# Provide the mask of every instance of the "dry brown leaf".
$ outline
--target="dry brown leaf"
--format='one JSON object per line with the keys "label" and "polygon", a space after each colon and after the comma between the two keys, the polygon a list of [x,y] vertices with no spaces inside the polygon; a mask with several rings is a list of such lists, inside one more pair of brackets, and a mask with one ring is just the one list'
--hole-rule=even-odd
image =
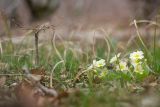
{"label": "dry brown leaf", "polygon": [[46,105],[47,104],[54,105],[56,101],[55,102],[56,97],[48,95],[45,94],[42,90],[35,86],[31,83],[28,81],[25,80],[19,84],[16,88],[15,91],[17,98],[21,104],[25,107],[45,107]]}
{"label": "dry brown leaf", "polygon": [[30,72],[36,79],[36,80],[40,81],[43,80],[46,74],[45,72],[46,72],[44,68],[33,68],[35,69],[31,69]]}
{"label": "dry brown leaf", "polygon": [[145,79],[142,85],[142,86],[146,87],[146,86],[150,87],[154,87],[158,85],[157,76],[151,75],[146,78]]}

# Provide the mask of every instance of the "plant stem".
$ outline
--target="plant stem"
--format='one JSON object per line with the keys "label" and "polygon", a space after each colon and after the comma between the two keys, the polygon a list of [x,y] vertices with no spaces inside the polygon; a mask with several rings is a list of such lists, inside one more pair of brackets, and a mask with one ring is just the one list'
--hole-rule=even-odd
{"label": "plant stem", "polygon": [[36,32],[35,35],[35,64],[38,65],[39,63],[39,55],[38,42],[38,33],[40,32]]}
{"label": "plant stem", "polygon": [[[154,51],[153,58],[154,56],[153,62],[154,72],[156,72],[156,67],[157,69],[156,62],[156,39],[157,29],[157,25],[155,25],[155,28],[153,42],[153,50],[154,48],[153,53]],[[157,16],[155,20],[156,20],[155,22],[157,23],[157,22]]]}

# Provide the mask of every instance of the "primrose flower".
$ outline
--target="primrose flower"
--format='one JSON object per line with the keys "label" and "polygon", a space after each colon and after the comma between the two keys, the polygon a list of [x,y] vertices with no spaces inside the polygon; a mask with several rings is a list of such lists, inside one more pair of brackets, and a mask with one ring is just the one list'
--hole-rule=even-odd
{"label": "primrose flower", "polygon": [[136,65],[137,66],[142,64],[141,60],[144,58],[144,53],[141,51],[138,51],[134,52],[130,54],[131,63],[136,69]]}
{"label": "primrose flower", "polygon": [[103,59],[100,60],[95,62],[95,67],[101,67],[105,66],[105,60]]}
{"label": "primrose flower", "polygon": [[141,65],[143,63],[139,60],[131,60],[131,64],[135,67],[138,65]]}
{"label": "primrose flower", "polygon": [[112,63],[116,62],[119,57],[120,57],[121,53],[119,53],[110,59],[110,63]]}
{"label": "primrose flower", "polygon": [[116,69],[117,70],[125,71],[128,70],[127,63],[128,62],[122,61],[121,60],[119,64],[117,64]]}
{"label": "primrose flower", "polygon": [[134,67],[134,72],[141,74],[143,74],[143,70],[144,72],[142,65],[138,65]]}
{"label": "primrose flower", "polygon": [[144,58],[144,53],[141,51],[137,51],[132,53],[131,52],[130,57],[131,61],[135,61],[140,60]]}
{"label": "primrose flower", "polygon": [[105,66],[105,60],[103,59],[98,60],[100,61],[93,60],[93,64],[89,67],[89,69],[102,67]]}

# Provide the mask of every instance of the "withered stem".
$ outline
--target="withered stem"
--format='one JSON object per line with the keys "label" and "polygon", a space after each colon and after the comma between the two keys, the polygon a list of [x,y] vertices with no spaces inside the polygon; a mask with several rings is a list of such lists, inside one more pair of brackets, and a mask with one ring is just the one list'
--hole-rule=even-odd
{"label": "withered stem", "polygon": [[39,32],[36,32],[35,35],[35,64],[38,65],[39,63],[39,55],[38,42],[38,36]]}

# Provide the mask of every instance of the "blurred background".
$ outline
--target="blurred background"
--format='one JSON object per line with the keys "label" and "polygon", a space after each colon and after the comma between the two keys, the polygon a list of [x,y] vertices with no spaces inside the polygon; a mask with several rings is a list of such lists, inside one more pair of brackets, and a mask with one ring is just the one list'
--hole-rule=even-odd
{"label": "blurred background", "polygon": [[41,23],[48,22],[53,25],[57,27],[57,29],[61,29],[60,31],[70,32],[72,30],[82,30],[91,29],[99,27],[118,29],[124,28],[128,28],[129,24],[133,19],[144,20],[152,20],[158,13],[158,12],[160,5],[160,0],[0,0],[0,36],[2,36],[6,35],[6,29],[10,29],[12,31],[13,35],[23,35],[22,31],[18,31],[16,30],[20,27],[26,27],[26,28],[38,25],[41,25]]}

